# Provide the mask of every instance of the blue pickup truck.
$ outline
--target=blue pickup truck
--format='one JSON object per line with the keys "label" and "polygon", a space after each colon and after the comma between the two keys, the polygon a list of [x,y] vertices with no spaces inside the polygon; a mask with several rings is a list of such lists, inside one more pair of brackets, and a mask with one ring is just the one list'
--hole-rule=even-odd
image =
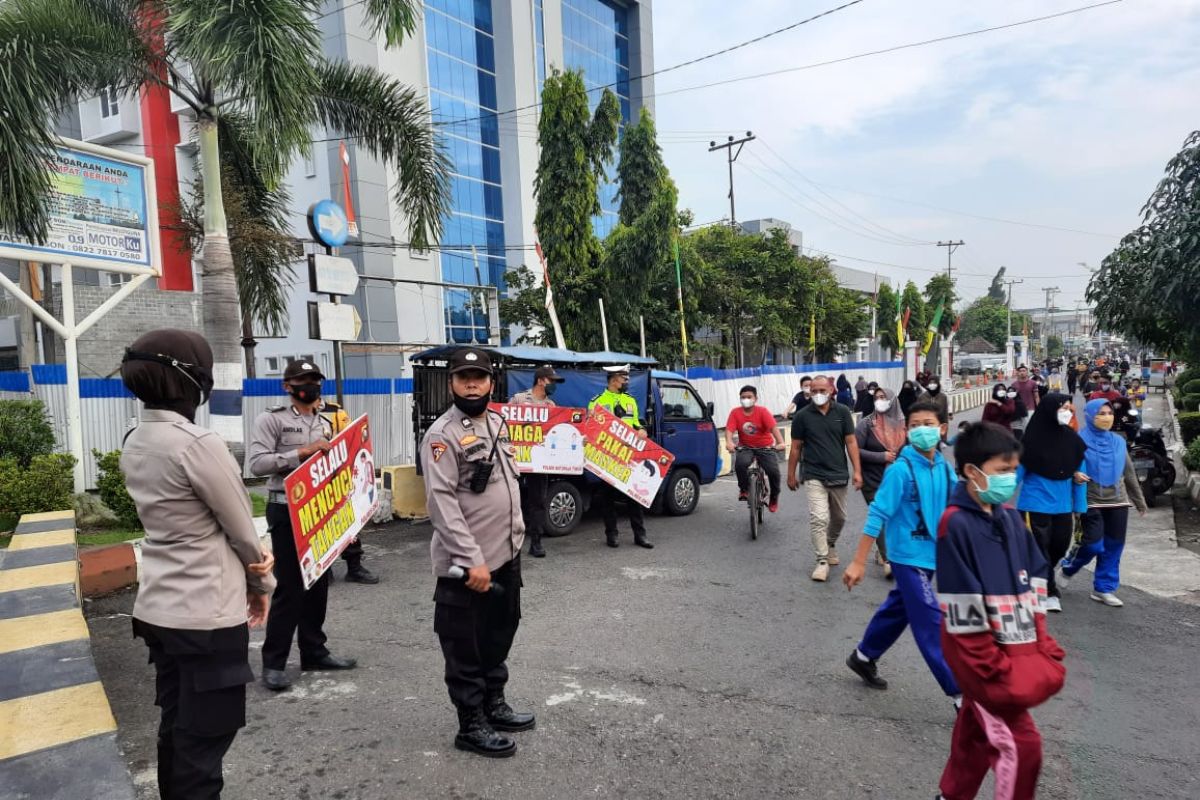
{"label": "blue pickup truck", "polygon": [[[558,405],[584,407],[606,387],[605,366],[631,364],[629,393],[637,399],[646,426],[652,438],[675,456],[675,462],[650,511],[675,515],[689,515],[698,507],[701,486],[715,481],[719,468],[719,442],[711,403],[705,403],[684,375],[655,369],[654,359],[612,352],[582,352],[530,346],[484,347],[492,355],[498,376],[493,396],[498,403],[531,386],[535,368],[550,364],[566,379],[553,398]],[[451,403],[445,364],[458,345],[445,345],[413,355],[413,423],[417,442]],[[570,534],[591,504],[593,490],[603,485],[592,475],[558,477],[549,484],[545,531],[550,536]]]}

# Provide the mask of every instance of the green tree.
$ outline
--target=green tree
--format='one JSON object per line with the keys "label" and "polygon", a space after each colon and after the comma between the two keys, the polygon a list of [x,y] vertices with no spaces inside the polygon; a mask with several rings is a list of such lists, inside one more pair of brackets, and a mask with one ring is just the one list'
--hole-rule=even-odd
{"label": "green tree", "polygon": [[857,340],[869,332],[869,300],[865,301],[859,293],[840,287],[827,262],[818,260],[814,265],[816,273],[816,289],[818,301],[816,312],[816,357],[820,363],[832,362],[838,354],[845,352],[856,344]]}
{"label": "green tree", "polygon": [[515,343],[546,346],[554,346],[551,324],[544,302],[545,297],[542,282],[539,277],[523,265],[506,271],[505,278],[507,293],[500,297],[500,319],[503,326],[516,326],[522,330]]}
{"label": "green tree", "polygon": [[592,225],[592,218],[601,212],[598,190],[617,138],[620,110],[616,97],[606,88],[594,113],[589,113],[588,95],[580,71],[552,72],[544,82],[538,133],[540,152],[534,187],[536,205],[535,226],[550,271],[557,311],[568,347],[581,350],[598,349],[602,338],[596,299],[603,292],[619,292],[619,287],[606,287],[601,265],[601,247]]}
{"label": "green tree", "polygon": [[1064,344],[1060,336],[1056,335],[1051,335],[1047,341],[1047,356],[1050,358],[1057,358],[1062,356],[1064,352]]}
{"label": "green tree", "polygon": [[1094,306],[1099,327],[1161,350],[1200,360],[1200,314],[1196,313],[1197,288],[1200,284],[1200,129],[1188,135],[1180,152],[1168,162],[1164,176],[1142,208],[1143,224],[1121,240],[1117,248],[1105,259],[1089,284],[1086,297]]}
{"label": "green tree", "polygon": [[890,349],[895,357],[902,349],[902,343],[897,342],[896,332],[897,328],[896,293],[889,284],[884,283],[879,286],[876,308],[876,327],[881,346]]}
{"label": "green tree", "polygon": [[1007,302],[1007,294],[1004,279],[1007,267],[1001,266],[992,280],[988,290],[987,297],[998,302]]}
{"label": "green tree", "polygon": [[[984,296],[974,301],[963,311],[961,323],[957,336],[957,341],[965,342],[978,337],[985,340],[998,350],[1004,350],[1008,335],[1008,309],[1006,303]],[[1012,331],[1018,335],[1027,321],[1031,321],[1029,317],[1015,311],[1012,316]]]}
{"label": "green tree", "polygon": [[952,330],[955,318],[954,305],[958,299],[952,279],[948,276],[943,274],[937,274],[928,281],[925,287],[926,313],[925,325],[922,330],[922,337],[925,329],[930,324],[939,304],[943,303],[943,313],[938,328],[938,334],[942,336],[948,336]]}
{"label": "green tree", "polygon": [[678,329],[678,312],[655,319],[648,306],[651,297],[675,298],[675,277],[673,245],[680,234],[677,207],[677,190],[662,160],[653,120],[644,108],[638,122],[626,127],[621,141],[618,173],[621,200],[618,224],[603,243],[603,283],[609,319],[610,338],[619,349],[635,352],[639,345],[639,316],[646,321],[648,343],[671,328]]}
{"label": "green tree", "polygon": [[[322,5],[311,0],[9,0],[0,8],[0,226],[39,243],[46,241],[51,176],[45,165],[54,154],[53,122],[66,104],[109,90],[122,94],[162,86],[190,108],[196,119],[204,202],[204,327],[216,360],[217,389],[240,391],[242,315],[222,191],[222,126],[229,121],[244,130],[245,160],[268,188],[278,186],[294,157],[311,152],[311,127],[316,125],[353,139],[396,172],[395,201],[409,221],[412,242],[423,245],[436,237],[449,195],[448,162],[432,134],[427,106],[418,93],[375,69],[324,59],[317,15]],[[414,30],[421,5],[414,0],[365,0],[360,6],[369,30],[394,45]],[[241,412],[219,416],[217,428],[240,440]]]}
{"label": "green tree", "polygon": [[919,341],[923,338],[926,326],[928,322],[924,299],[916,284],[910,280],[906,284],[902,294],[901,304],[902,314],[906,308],[910,313],[906,333],[907,339]]}

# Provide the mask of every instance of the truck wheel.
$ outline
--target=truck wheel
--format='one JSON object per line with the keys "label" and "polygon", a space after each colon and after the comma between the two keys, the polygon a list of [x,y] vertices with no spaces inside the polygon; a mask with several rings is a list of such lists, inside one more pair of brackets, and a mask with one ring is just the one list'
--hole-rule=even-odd
{"label": "truck wheel", "polygon": [[546,508],[546,517],[543,534],[548,537],[564,536],[572,532],[581,520],[585,509],[582,496],[579,489],[570,481],[556,481],[551,483],[547,491]]}
{"label": "truck wheel", "polygon": [[691,469],[681,468],[672,472],[664,489],[664,507],[668,514],[674,516],[682,516],[691,514],[698,505],[700,491],[698,477]]}

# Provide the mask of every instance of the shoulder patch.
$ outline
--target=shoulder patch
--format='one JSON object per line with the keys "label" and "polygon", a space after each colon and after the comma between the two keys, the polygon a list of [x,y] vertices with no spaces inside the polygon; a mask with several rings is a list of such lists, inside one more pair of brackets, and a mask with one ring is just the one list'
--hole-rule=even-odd
{"label": "shoulder patch", "polygon": [[430,446],[435,462],[439,461],[442,456],[447,450],[447,446],[444,442],[438,441],[431,441]]}
{"label": "shoulder patch", "polygon": [[274,406],[270,406],[265,410],[269,413],[273,413],[285,410],[289,407],[286,405],[276,405]]}

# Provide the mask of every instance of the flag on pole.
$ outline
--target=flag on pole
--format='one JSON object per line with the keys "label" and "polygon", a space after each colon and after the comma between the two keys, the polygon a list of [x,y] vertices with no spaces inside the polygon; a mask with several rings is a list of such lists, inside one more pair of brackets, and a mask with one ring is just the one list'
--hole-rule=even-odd
{"label": "flag on pole", "polygon": [[816,349],[816,335],[815,312],[812,312],[810,316],[809,345],[810,352]]}
{"label": "flag on pole", "polygon": [[940,301],[931,320],[928,328],[926,332],[924,344],[922,350],[922,356],[927,355],[937,335],[941,319],[944,309],[944,301]]}
{"label": "flag on pole", "polygon": [[535,239],[535,251],[542,267],[545,291],[545,306],[550,317],[556,340],[556,347],[560,349],[566,349],[565,340],[557,314],[549,274],[548,265],[540,241]]}
{"label": "flag on pole", "polygon": [[350,188],[350,159],[345,142],[341,141],[339,145],[339,154],[342,164],[344,209],[347,217],[349,234],[355,237],[359,236],[359,229],[354,211]]}
{"label": "flag on pole", "polygon": [[897,351],[903,351],[905,337],[904,322],[901,307],[901,296],[897,292],[896,301],[896,323]]}
{"label": "flag on pole", "polygon": [[673,243],[673,249],[677,282],[677,298],[680,326],[681,344],[684,367],[687,367],[689,359],[684,307],[682,293],[681,262],[678,242],[677,238]]}

